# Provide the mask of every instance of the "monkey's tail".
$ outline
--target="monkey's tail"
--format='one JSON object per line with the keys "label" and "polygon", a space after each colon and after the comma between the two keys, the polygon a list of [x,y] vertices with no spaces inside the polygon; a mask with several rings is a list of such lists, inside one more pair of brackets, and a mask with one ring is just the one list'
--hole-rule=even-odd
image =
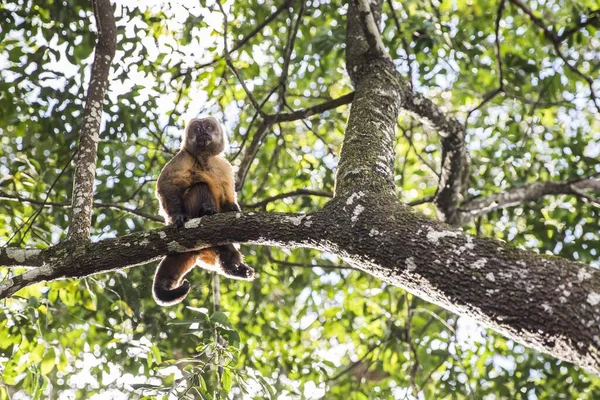
{"label": "monkey's tail", "polygon": [[153,296],[155,300],[159,305],[164,306],[176,304],[182,301],[186,296],[190,289],[190,283],[182,278],[194,267],[199,252],[189,252],[166,256],[161,262],[157,268],[154,278],[153,289]]}

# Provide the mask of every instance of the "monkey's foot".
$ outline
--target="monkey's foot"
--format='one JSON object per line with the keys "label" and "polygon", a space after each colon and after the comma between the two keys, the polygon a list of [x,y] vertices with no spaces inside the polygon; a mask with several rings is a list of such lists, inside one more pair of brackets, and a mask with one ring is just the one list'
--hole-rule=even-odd
{"label": "monkey's foot", "polygon": [[172,223],[178,227],[176,228],[182,228],[184,225],[190,218],[188,215],[182,214],[177,214],[172,217]]}
{"label": "monkey's foot", "polygon": [[237,203],[227,203],[221,206],[221,212],[240,212],[241,210]]}
{"label": "monkey's foot", "polygon": [[225,276],[232,279],[243,280],[250,281],[256,279],[258,275],[254,269],[250,267],[243,263],[238,262],[226,265],[222,263],[221,266],[221,273]]}

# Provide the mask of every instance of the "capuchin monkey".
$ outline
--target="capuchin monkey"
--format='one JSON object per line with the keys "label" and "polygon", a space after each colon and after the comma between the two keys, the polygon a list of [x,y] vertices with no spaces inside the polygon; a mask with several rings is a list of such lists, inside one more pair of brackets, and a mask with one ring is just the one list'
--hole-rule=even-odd
{"label": "capuchin monkey", "polygon": [[[181,149],[162,171],[157,181],[156,192],[161,208],[161,212],[167,224],[174,224],[180,228],[190,219],[222,212],[240,211],[236,198],[233,170],[231,165],[221,154],[224,149],[224,131],[214,117],[199,119],[192,119],[187,125]],[[171,305],[181,302],[190,290],[190,283],[182,278],[196,265],[209,270],[216,271],[229,278],[244,280],[252,280],[256,278],[256,272],[244,263],[242,254],[232,245],[221,245],[197,251],[167,255],[159,265],[154,276],[153,295],[158,305]]]}

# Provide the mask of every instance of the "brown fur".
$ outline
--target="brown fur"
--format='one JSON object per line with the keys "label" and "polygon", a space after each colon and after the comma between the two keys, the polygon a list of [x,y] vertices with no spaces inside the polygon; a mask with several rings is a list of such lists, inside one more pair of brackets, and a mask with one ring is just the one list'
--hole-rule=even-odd
{"label": "brown fur", "polygon": [[[158,179],[156,193],[166,222],[181,227],[188,219],[210,215],[219,212],[239,211],[234,186],[234,177],[231,164],[220,155],[224,147],[223,130],[213,117],[202,119],[193,119],[187,126],[181,150],[177,154],[163,169]],[[205,269],[216,271],[230,278],[248,280],[254,279],[256,275],[253,269],[244,264],[242,254],[232,245],[224,245],[187,253],[182,253],[166,256],[159,265],[155,274],[153,294],[156,301],[162,305],[174,304],[183,300],[188,293],[190,284],[182,278],[197,264]]]}

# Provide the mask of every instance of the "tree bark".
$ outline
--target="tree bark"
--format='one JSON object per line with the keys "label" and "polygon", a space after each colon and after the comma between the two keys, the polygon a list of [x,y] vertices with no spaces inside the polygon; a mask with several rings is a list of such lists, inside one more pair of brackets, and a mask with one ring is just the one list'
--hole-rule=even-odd
{"label": "tree bark", "polygon": [[68,234],[68,240],[80,241],[89,239],[93,201],[94,184],[96,169],[97,151],[103,106],[110,68],[116,49],[116,26],[113,12],[109,0],[92,0],[98,35],[98,39],[95,49],[95,53],[88,90],[86,105],[83,116],[83,125],[80,131],[73,188],[71,219]]}

